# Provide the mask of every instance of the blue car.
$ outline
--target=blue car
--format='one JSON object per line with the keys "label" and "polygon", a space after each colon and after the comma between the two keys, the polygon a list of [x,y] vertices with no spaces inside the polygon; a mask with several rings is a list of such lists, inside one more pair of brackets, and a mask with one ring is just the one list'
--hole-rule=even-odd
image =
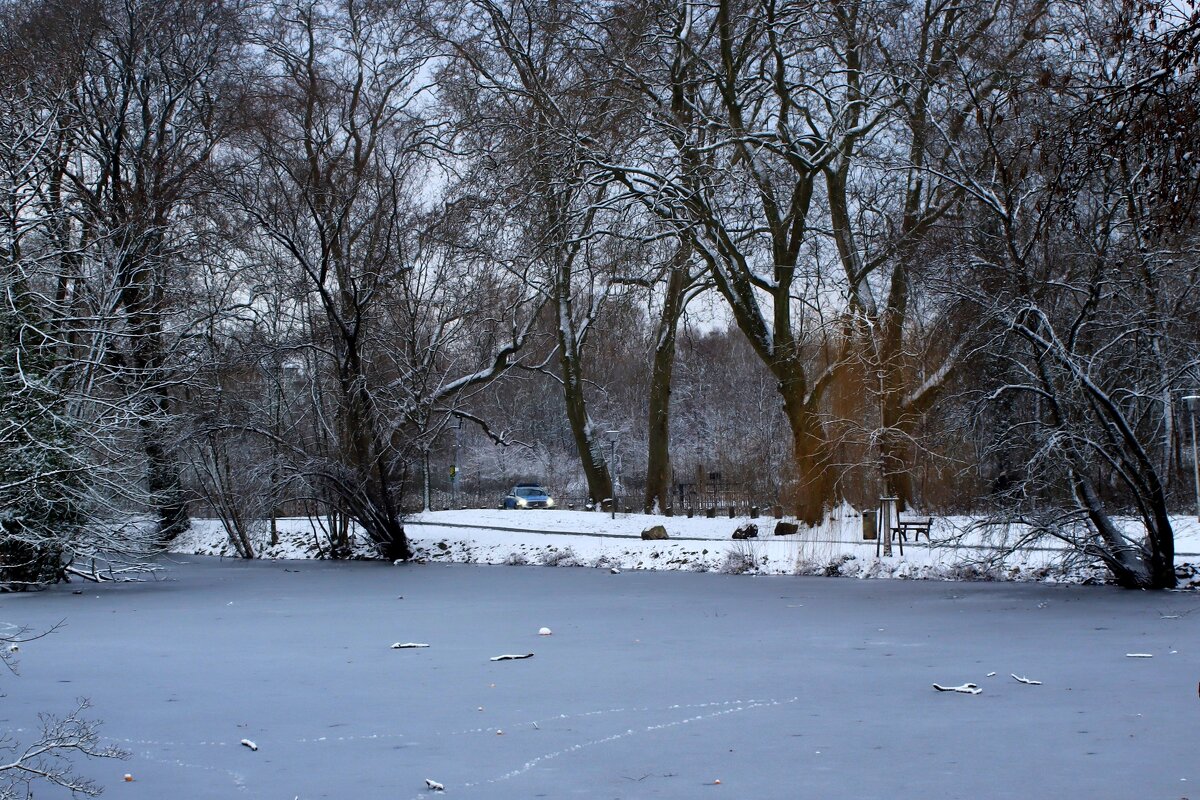
{"label": "blue car", "polygon": [[508,509],[553,508],[555,504],[553,499],[543,487],[537,484],[529,483],[516,484],[502,502],[502,508]]}

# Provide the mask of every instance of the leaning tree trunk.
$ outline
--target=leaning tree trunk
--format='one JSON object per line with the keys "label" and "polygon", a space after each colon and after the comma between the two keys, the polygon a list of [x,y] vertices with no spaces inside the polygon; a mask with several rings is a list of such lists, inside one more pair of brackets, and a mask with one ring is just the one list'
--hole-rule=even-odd
{"label": "leaning tree trunk", "polygon": [[683,299],[687,276],[685,260],[683,269],[677,265],[670,273],[663,309],[658,328],[651,373],[648,409],[648,453],[644,509],[645,513],[653,513],[655,506],[661,511],[669,504],[672,469],[669,444],[670,401],[677,329],[683,306]]}
{"label": "leaning tree trunk", "polygon": [[1068,470],[1076,501],[1099,535],[1101,546],[1085,547],[1084,552],[1102,558],[1120,585],[1127,588],[1148,589],[1174,588],[1177,583],[1174,567],[1174,536],[1168,512],[1163,484],[1156,471],[1153,457],[1146,451],[1122,409],[1107,392],[1071,361],[1073,354],[1045,346],[1045,339],[1026,324],[1018,328],[1029,342],[1040,348],[1037,353],[1038,370],[1055,427],[1066,429],[1068,416],[1062,410],[1061,394],[1057,391],[1046,361],[1054,359],[1086,397],[1086,408],[1095,415],[1102,441],[1125,486],[1131,493],[1145,532],[1145,544],[1135,544],[1113,522],[1089,474],[1093,468],[1083,456],[1068,454]]}
{"label": "leaning tree trunk", "polygon": [[[1103,543],[1102,547],[1089,551],[1101,558],[1112,573],[1117,583],[1124,588],[1141,589],[1172,588],[1176,582],[1173,565],[1166,575],[1152,553],[1147,553],[1141,548],[1131,547],[1123,534],[1111,520],[1090,479],[1080,470],[1073,468],[1072,475],[1076,499]],[[1152,556],[1148,563],[1146,555]]]}
{"label": "leaning tree trunk", "polygon": [[583,334],[578,330],[574,316],[572,296],[573,254],[567,253],[558,265],[554,275],[559,359],[567,418],[581,463],[591,499],[597,503],[611,498],[614,503],[612,478],[603,453],[603,443],[597,440],[593,424],[588,413],[584,387],[584,373],[582,354]]}
{"label": "leaning tree trunk", "polygon": [[613,497],[613,485],[609,469],[603,454],[603,443],[596,439],[594,428],[587,412],[579,355],[562,347],[560,351],[560,366],[562,373],[565,403],[568,420],[587,483],[589,494],[592,500],[599,502]]}

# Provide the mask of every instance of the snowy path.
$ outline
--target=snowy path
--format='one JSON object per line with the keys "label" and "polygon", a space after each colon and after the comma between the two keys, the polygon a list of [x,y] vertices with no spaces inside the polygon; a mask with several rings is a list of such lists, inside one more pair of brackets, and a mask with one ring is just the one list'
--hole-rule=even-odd
{"label": "snowy path", "polygon": [[[435,519],[415,519],[405,522],[406,526],[420,526],[436,528],[508,532],[521,534],[548,535],[626,540],[641,538],[629,533],[604,533],[563,529],[541,529],[480,524],[440,522]],[[995,547],[987,544],[918,540],[910,540],[903,543],[904,548],[925,548],[987,552],[995,551]],[[710,535],[706,536],[673,536],[670,541],[696,542],[728,542],[729,536]],[[860,539],[820,539],[820,543],[857,547],[874,547],[874,542]],[[758,542],[775,541],[780,542],[807,541],[804,533],[781,537],[766,538],[770,535],[768,528],[768,533],[760,535]],[[1027,552],[1050,553],[1062,553],[1065,548],[1062,544],[1055,546],[1027,546],[1023,548]],[[1176,552],[1177,558],[1200,558],[1200,552]],[[745,524],[747,518],[735,519],[738,524]],[[898,554],[900,545],[894,541],[893,546]]]}
{"label": "snowy path", "polygon": [[[592,567],[623,570],[712,571],[735,573],[839,575],[849,577],[940,579],[984,579],[1079,583],[1105,581],[1108,572],[1097,562],[1076,558],[1066,561],[1067,550],[1051,541],[1007,552],[1022,531],[1001,526],[972,526],[978,521],[967,517],[935,517],[931,540],[906,541],[902,555],[897,542],[890,557],[876,557],[876,542],[862,539],[862,519],[846,508],[820,526],[784,536],[773,536],[776,519],[721,518],[625,514],[554,510],[516,511],[469,509],[422,513],[406,520],[407,532],[419,560],[439,562]],[[269,558],[302,559],[318,555],[316,522],[294,518],[279,520],[282,543],[271,548],[260,542],[259,555]],[[184,554],[231,555],[223,527],[215,520],[193,520],[192,529],[173,542],[173,549]],[[1177,563],[1200,563],[1200,526],[1190,517],[1175,517]],[[759,537],[743,542],[731,541],[732,532],[749,522],[758,525]],[[668,540],[642,541],[641,531],[659,524],[670,534]],[[356,545],[361,556],[370,557],[370,544],[360,537]]]}

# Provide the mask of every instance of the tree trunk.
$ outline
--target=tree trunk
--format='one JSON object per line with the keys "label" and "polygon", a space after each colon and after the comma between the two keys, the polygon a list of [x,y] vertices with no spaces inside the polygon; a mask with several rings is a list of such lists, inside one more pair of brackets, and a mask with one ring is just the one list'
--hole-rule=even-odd
{"label": "tree trunk", "polygon": [[139,416],[139,427],[147,463],[147,486],[152,506],[158,518],[159,540],[165,545],[189,527],[189,521],[176,450],[165,434],[172,404],[166,381],[166,350],[162,325],[164,306],[164,268],[160,256],[165,219],[159,219],[154,230],[144,234],[143,242],[127,244],[128,253],[121,263],[119,273],[122,283],[120,299],[126,311],[130,335],[130,360],[135,391],[144,392],[146,396],[141,400],[143,411]]}
{"label": "tree trunk", "polygon": [[677,328],[682,309],[687,276],[686,261],[675,264],[669,277],[663,309],[658,328],[650,382],[648,412],[648,452],[644,511],[652,514],[656,505],[660,513],[669,503],[672,468],[669,443],[670,403]]}
{"label": "tree trunk", "polygon": [[595,431],[587,410],[578,355],[570,354],[564,346],[560,351],[560,365],[562,372],[565,402],[568,420],[585,475],[589,494],[592,500],[599,502],[612,497],[612,480],[603,452],[604,444],[596,439]]}
{"label": "tree trunk", "polygon": [[881,398],[881,428],[879,446],[884,485],[884,490],[888,496],[895,497],[898,512],[911,507],[913,500],[912,469],[912,443],[916,419],[903,405],[903,392],[905,388],[902,370],[897,362],[899,354],[891,354],[889,363],[882,365],[884,383]]}
{"label": "tree trunk", "polygon": [[816,525],[824,519],[825,512],[833,504],[835,484],[829,456],[829,446],[816,411],[805,402],[804,381],[800,379],[781,380],[779,387],[784,403],[784,410],[791,428],[793,459],[796,472],[795,494],[793,503],[797,519],[809,525]]}
{"label": "tree trunk", "polygon": [[[189,527],[187,504],[182,485],[179,465],[174,455],[174,449],[164,442],[163,427],[144,416],[140,424],[148,467],[147,478],[149,491],[157,516],[160,542],[168,543]],[[156,397],[155,407],[165,413],[166,397]]]}
{"label": "tree trunk", "polygon": [[422,510],[426,512],[431,511],[431,486],[430,463],[430,454],[428,449],[423,449],[422,454]]}
{"label": "tree trunk", "polygon": [[[914,243],[908,240],[898,248],[883,316],[877,328],[879,338],[877,346],[880,362],[877,367],[881,372],[881,424],[880,455],[886,494],[896,498],[897,513],[911,507],[913,497],[910,463],[914,419],[903,406],[904,393],[908,389],[905,370],[904,329],[908,304],[908,264],[914,251]],[[909,193],[902,225],[906,233],[914,227],[918,207],[917,188]],[[922,158],[921,132],[916,130],[910,160],[918,166]]]}
{"label": "tree trunk", "polygon": [[[412,556],[402,522],[400,510],[395,505],[391,467],[386,450],[379,440],[379,428],[375,416],[375,407],[365,381],[357,354],[352,349],[342,364],[341,384],[343,407],[340,415],[341,455],[348,460],[353,483],[348,486],[339,483],[335,487],[351,517],[359,524],[384,557],[390,560],[406,560]],[[345,557],[350,553],[344,552],[338,556]]]}
{"label": "tree trunk", "polygon": [[1166,563],[1158,531],[1148,526],[1147,531],[1150,551],[1133,546],[1111,520],[1090,479],[1078,470],[1073,470],[1074,487],[1077,500],[1104,543],[1104,547],[1092,551],[1085,548],[1085,552],[1092,552],[1103,560],[1120,586],[1132,589],[1150,589],[1173,588],[1176,584],[1173,562],[1173,540],[1168,535],[1166,550],[1171,556],[1171,563]]}

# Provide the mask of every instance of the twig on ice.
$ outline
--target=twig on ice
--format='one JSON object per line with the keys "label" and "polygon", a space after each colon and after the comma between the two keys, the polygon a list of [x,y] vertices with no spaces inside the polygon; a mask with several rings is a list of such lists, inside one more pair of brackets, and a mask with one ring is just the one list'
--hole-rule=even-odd
{"label": "twig on ice", "polygon": [[1042,681],[1032,680],[1026,677],[1022,677],[1015,674],[1010,673],[1011,677],[1021,683],[1031,685],[1042,685]]}
{"label": "twig on ice", "polygon": [[525,654],[504,654],[492,657],[491,657],[490,661],[499,661],[508,660],[525,659],[533,657],[534,653],[529,653]]}
{"label": "twig on ice", "polygon": [[974,683],[966,683],[959,686],[944,686],[934,683],[932,687],[941,692],[955,692],[971,694],[979,694],[983,691]]}
{"label": "twig on ice", "polygon": [[427,648],[431,646],[426,643],[407,642],[405,643],[396,642],[389,647],[392,649],[400,649],[423,648]]}
{"label": "twig on ice", "polygon": [[1127,653],[1125,657],[1134,658],[1152,658],[1154,654],[1144,653]]}

